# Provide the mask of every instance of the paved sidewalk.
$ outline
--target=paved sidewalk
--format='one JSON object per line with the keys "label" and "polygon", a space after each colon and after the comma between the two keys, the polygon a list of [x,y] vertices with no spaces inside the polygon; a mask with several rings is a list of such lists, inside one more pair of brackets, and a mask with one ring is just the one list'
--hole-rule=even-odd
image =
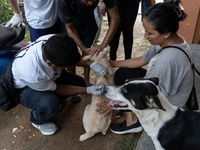
{"label": "paved sidewalk", "polygon": [[[151,139],[144,130],[143,133],[140,138],[138,142],[138,144],[136,150],[155,150],[154,144],[153,143]],[[200,71],[200,45],[194,44],[189,46],[191,47],[191,48],[193,52],[194,60],[196,68]],[[195,85],[198,101],[200,107],[200,78],[196,73],[195,78]]]}

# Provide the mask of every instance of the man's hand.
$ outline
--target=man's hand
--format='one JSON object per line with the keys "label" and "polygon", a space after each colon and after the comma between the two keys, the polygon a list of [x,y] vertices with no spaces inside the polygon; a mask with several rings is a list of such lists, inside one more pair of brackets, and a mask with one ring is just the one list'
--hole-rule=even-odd
{"label": "man's hand", "polygon": [[7,22],[5,26],[7,27],[11,26],[12,29],[14,26],[20,27],[20,25],[21,25],[23,20],[21,12],[20,14],[18,14],[14,13],[13,17],[10,19],[11,20]]}
{"label": "man's hand", "polygon": [[100,12],[101,12],[104,17],[106,15],[104,14],[108,11],[107,10],[105,3],[102,1],[99,2],[99,6]]}
{"label": "man's hand", "polygon": [[104,77],[107,73],[107,69],[101,65],[95,62],[93,62],[90,66],[90,67],[95,73],[96,74]]}
{"label": "man's hand", "polygon": [[90,55],[91,49],[92,48],[86,48],[81,50],[85,53],[84,54],[83,56],[88,55]]}
{"label": "man's hand", "polygon": [[98,55],[105,47],[102,45],[96,45],[98,46],[94,46],[91,48],[90,55],[92,55],[93,57],[94,53],[97,57]]}
{"label": "man's hand", "polygon": [[98,103],[97,106],[98,107],[96,111],[100,114],[103,113],[104,113],[104,117],[105,116],[113,110],[109,105],[108,107],[108,105],[110,101],[109,99],[105,99],[107,100],[103,100],[102,103]]}
{"label": "man's hand", "polygon": [[97,95],[95,96],[97,96],[101,94],[101,90],[102,86],[90,86],[88,87],[87,88],[87,94]]}

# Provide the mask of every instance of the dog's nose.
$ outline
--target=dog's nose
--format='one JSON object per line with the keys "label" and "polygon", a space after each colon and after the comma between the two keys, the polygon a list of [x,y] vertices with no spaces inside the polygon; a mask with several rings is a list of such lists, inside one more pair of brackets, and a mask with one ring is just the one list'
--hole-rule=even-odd
{"label": "dog's nose", "polygon": [[105,87],[103,91],[105,94],[107,91],[107,87]]}

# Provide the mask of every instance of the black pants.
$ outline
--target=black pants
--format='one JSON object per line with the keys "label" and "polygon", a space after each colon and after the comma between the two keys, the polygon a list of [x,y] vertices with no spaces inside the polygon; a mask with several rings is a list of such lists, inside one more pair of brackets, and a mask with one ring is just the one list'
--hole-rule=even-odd
{"label": "black pants", "polygon": [[[137,0],[115,0],[116,4],[117,4],[118,10],[120,17],[121,21],[114,36],[109,45],[111,46],[110,55],[110,60],[116,60],[117,56],[116,55],[119,44],[119,38],[120,40],[121,31],[123,34],[123,42],[125,53],[125,59],[127,59],[131,58],[132,53],[133,39],[133,29],[137,15],[138,11],[139,3],[138,4]],[[108,14],[108,20],[110,24],[110,18]]]}
{"label": "black pants", "polygon": [[[146,74],[146,70],[142,68],[131,69],[125,68],[121,68],[116,71],[114,79],[115,79],[115,84],[118,86],[123,85],[126,81],[128,79],[139,78],[143,78]],[[130,110],[125,110],[125,112],[133,112]]]}
{"label": "black pants", "polygon": [[115,74],[115,82],[117,86],[123,85],[127,79],[138,78],[143,78],[146,74],[146,70],[142,68],[129,69],[127,68],[121,68],[117,70]]}

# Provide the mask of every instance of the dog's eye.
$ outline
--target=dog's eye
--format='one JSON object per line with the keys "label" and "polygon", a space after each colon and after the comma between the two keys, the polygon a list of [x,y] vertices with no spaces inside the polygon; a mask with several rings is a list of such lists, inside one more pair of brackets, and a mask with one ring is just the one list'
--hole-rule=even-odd
{"label": "dog's eye", "polygon": [[122,89],[123,92],[126,93],[127,93],[127,87],[125,85]]}

